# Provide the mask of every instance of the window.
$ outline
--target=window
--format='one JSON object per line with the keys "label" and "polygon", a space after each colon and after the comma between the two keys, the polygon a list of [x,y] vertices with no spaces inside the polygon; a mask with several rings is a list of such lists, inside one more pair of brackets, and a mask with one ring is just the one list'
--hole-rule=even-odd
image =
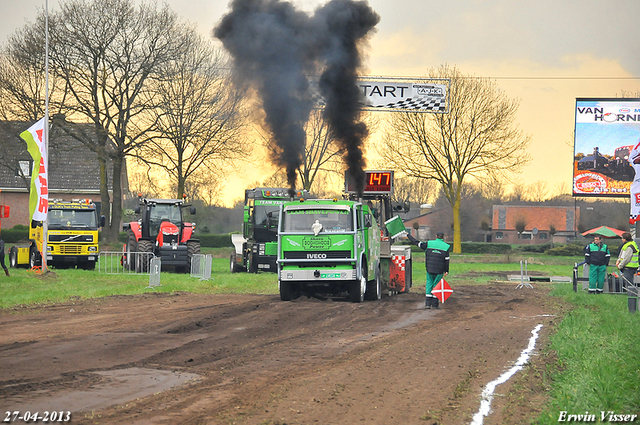
{"label": "window", "polygon": [[31,174],[33,166],[33,161],[31,160],[22,160],[18,161],[18,168],[16,171],[16,177],[31,177]]}
{"label": "window", "polygon": [[544,239],[544,240],[548,239],[548,237],[547,233],[539,233],[539,237],[540,239]]}
{"label": "window", "polygon": [[524,233],[524,231],[521,235],[521,239],[525,240],[529,240],[532,239],[532,234],[530,233]]}
{"label": "window", "polygon": [[496,232],[495,237],[497,240],[502,239],[503,239],[503,232]]}

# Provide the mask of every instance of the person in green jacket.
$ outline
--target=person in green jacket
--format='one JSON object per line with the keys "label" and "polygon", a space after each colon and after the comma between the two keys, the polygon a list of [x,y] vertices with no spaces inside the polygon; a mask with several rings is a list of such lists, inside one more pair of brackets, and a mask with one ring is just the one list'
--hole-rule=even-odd
{"label": "person in green jacket", "polygon": [[640,265],[639,262],[639,248],[629,232],[622,233],[623,245],[620,250],[618,258],[616,261],[616,266],[621,272],[624,278],[624,286],[634,286],[634,277]]}
{"label": "person in green jacket", "polygon": [[603,243],[599,235],[595,235],[593,242],[584,248],[585,261],[589,266],[589,288],[588,290],[590,294],[599,294],[603,293],[604,283],[606,276],[606,269],[609,264],[610,258],[610,252],[606,244]]}
{"label": "person in green jacket", "polygon": [[425,263],[427,272],[426,287],[426,293],[425,308],[429,309],[433,307],[439,309],[439,299],[431,293],[434,288],[441,279],[448,274],[449,270],[450,249],[450,245],[443,241],[444,234],[440,232],[436,234],[436,239],[426,242],[417,241],[410,233],[407,236],[412,243],[416,245],[421,249],[425,250]]}

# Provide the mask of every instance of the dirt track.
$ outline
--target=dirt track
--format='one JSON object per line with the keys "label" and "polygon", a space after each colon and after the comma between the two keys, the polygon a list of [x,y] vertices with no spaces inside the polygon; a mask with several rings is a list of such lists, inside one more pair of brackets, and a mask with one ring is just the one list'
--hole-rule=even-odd
{"label": "dirt track", "polygon": [[[335,299],[302,298],[289,303],[271,295],[224,295],[156,294],[88,300],[38,308],[22,308],[0,311],[0,414],[9,411],[72,411],[72,423],[125,424],[468,424],[479,408],[482,388],[509,368],[527,346],[536,325],[543,324],[536,348],[543,348],[556,319],[555,302],[546,296],[546,287],[540,283],[535,289],[516,289],[515,283],[480,286],[457,286],[452,297],[438,310],[423,310],[424,296],[418,292],[357,304]],[[545,393],[537,391],[532,378],[525,398],[513,394],[518,375],[500,387],[484,424],[524,423],[539,407]],[[545,361],[533,355],[533,363]]]}

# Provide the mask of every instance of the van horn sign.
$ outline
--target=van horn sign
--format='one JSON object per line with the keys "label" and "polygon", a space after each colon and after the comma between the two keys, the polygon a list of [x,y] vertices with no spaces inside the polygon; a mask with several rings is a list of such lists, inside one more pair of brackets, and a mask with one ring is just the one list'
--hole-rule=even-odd
{"label": "van horn sign", "polygon": [[[369,110],[404,111],[410,110],[415,112],[448,113],[448,88],[450,83],[450,79],[414,79],[410,80],[376,79],[361,77],[356,81],[363,97],[363,109]],[[312,83],[312,89],[318,106],[324,106],[324,101],[318,92],[317,81]]]}

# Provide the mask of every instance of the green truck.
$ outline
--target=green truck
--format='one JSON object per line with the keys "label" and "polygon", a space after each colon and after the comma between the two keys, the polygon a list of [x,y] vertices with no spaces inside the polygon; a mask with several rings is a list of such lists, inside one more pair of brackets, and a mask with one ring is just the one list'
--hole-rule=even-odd
{"label": "green truck", "polygon": [[278,256],[277,267],[280,298],[285,302],[298,297],[303,293],[321,292],[335,294],[347,293],[350,300],[357,303],[365,299],[376,300],[381,298],[382,292],[381,261],[380,253],[381,241],[381,234],[379,226],[369,205],[358,201],[333,199],[335,200],[307,200],[286,202],[281,206],[278,233]]}
{"label": "green truck", "polygon": [[281,205],[293,199],[308,198],[309,194],[306,190],[297,191],[294,197],[290,196],[289,190],[284,188],[264,188],[245,189],[244,217],[243,221],[242,234],[231,234],[231,240],[235,248],[230,257],[230,269],[231,273],[244,272],[256,273],[259,271],[276,272],[277,244],[277,230]]}

